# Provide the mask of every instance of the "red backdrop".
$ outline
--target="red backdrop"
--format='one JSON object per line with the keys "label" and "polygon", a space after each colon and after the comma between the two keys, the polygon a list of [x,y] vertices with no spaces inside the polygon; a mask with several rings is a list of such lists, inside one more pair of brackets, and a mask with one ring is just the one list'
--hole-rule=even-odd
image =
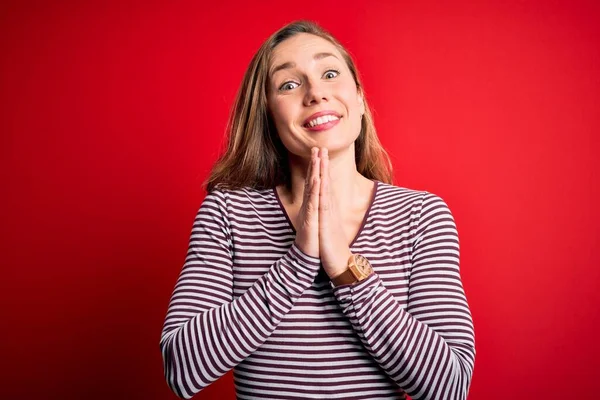
{"label": "red backdrop", "polygon": [[[454,213],[461,241],[461,269],[476,328],[477,355],[470,399],[593,399],[600,372],[600,343],[597,339],[600,271],[599,239],[600,17],[599,2],[540,1],[536,2],[506,1],[473,6],[470,1],[441,3],[403,2],[264,2],[261,7],[240,2],[64,2],[4,2],[0,5],[2,214],[1,227],[2,362],[0,399],[173,399],[163,377],[159,338],[170,295],[184,260],[192,221],[204,195],[201,184],[218,154],[230,105],[252,54],[268,35],[284,24],[298,18],[312,18],[336,34],[355,56],[383,143],[393,157],[397,185],[434,192],[446,200]],[[198,399],[235,398],[230,373],[198,395]]]}

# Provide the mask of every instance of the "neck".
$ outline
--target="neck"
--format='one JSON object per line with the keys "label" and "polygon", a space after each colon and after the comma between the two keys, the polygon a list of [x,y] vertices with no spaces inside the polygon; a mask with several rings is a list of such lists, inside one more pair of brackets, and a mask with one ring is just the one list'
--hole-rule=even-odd
{"label": "neck", "polygon": [[[330,177],[329,186],[331,195],[339,207],[343,210],[349,210],[363,187],[366,179],[357,171],[354,153],[354,143],[348,150],[333,153],[329,152],[329,163]],[[311,158],[302,158],[290,154],[289,158],[291,178],[291,184],[289,196],[291,202],[298,205],[302,204],[307,170]]]}

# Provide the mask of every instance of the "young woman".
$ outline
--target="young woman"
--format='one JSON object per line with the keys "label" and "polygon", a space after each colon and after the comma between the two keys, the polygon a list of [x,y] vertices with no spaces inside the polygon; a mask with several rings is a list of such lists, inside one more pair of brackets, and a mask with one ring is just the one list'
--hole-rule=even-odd
{"label": "young woman", "polygon": [[179,397],[189,398],[233,368],[238,399],[368,398],[397,399],[409,395],[414,399],[466,399],[474,366],[475,351],[472,319],[459,275],[459,243],[455,223],[447,204],[433,193],[392,186],[390,162],[377,136],[354,61],[337,40],[314,23],[302,20],[283,27],[264,43],[253,58],[243,80],[230,120],[227,150],[214,167],[207,185],[208,193],[199,210],[192,231],[187,257],[173,293],[160,340],[167,383]]}

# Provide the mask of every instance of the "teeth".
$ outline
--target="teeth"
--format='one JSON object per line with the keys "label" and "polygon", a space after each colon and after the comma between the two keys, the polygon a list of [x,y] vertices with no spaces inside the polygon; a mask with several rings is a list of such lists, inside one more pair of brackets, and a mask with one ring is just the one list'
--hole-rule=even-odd
{"label": "teeth", "polygon": [[307,125],[310,127],[315,127],[313,126],[319,125],[332,121],[340,119],[336,116],[332,115],[324,115],[326,116],[319,117],[310,121]]}

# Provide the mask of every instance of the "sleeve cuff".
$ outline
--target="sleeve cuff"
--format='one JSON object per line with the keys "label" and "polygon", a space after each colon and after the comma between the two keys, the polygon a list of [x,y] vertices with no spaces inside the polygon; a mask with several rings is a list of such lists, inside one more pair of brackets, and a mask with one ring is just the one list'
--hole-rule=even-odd
{"label": "sleeve cuff", "polygon": [[283,273],[284,279],[293,284],[299,285],[299,290],[312,283],[320,267],[320,259],[315,257],[310,256],[301,251],[294,243],[280,261],[280,265],[286,272]]}
{"label": "sleeve cuff", "polygon": [[340,303],[344,304],[354,298],[354,302],[363,298],[374,288],[377,286],[380,280],[379,276],[374,270],[367,278],[357,283],[337,286],[335,286],[330,282],[333,293]]}
{"label": "sleeve cuff", "polygon": [[320,267],[320,258],[308,255],[301,250],[294,242],[289,250],[289,254],[299,263],[304,266],[314,269]]}

